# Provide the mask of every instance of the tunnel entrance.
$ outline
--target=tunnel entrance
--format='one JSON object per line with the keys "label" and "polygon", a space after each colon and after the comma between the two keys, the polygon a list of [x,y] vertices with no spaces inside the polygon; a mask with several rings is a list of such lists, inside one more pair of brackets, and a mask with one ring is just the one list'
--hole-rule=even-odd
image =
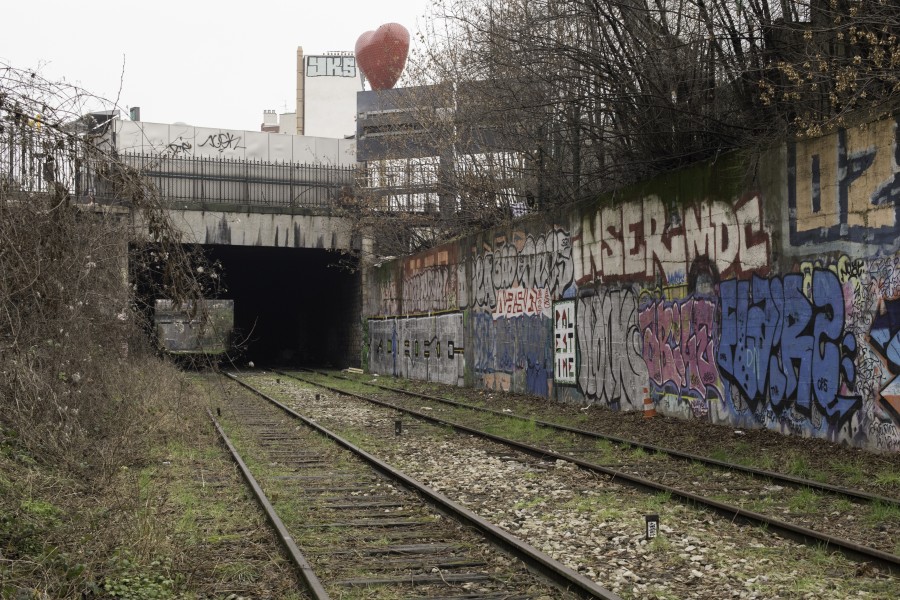
{"label": "tunnel entrance", "polygon": [[[361,346],[360,311],[360,278],[355,257],[322,249],[284,248],[214,245],[198,246],[204,253],[209,264],[221,265],[220,290],[208,295],[214,298],[234,300],[234,326],[230,351],[221,360],[243,366],[251,361],[258,366],[328,366],[340,368],[359,366]],[[147,322],[152,324],[154,303],[159,297],[158,274],[132,274],[142,310],[147,312]],[[140,250],[134,247],[133,251],[152,252],[153,248]],[[149,326],[148,333],[155,334]]]}
{"label": "tunnel entrance", "polygon": [[222,264],[224,290],[218,295],[234,300],[235,341],[239,352],[235,360],[263,365],[295,366],[299,365],[344,367],[358,366],[360,359],[359,332],[360,296],[359,273],[354,259],[336,252],[318,249],[257,247],[216,245],[202,247],[210,261]]}

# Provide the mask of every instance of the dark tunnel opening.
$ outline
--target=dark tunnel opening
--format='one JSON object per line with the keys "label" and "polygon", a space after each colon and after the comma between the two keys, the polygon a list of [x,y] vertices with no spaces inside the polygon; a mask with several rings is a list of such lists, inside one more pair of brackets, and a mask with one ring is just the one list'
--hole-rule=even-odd
{"label": "dark tunnel opening", "polygon": [[258,365],[298,365],[346,367],[359,364],[358,344],[353,342],[359,309],[359,273],[347,267],[356,265],[344,254],[318,249],[225,246],[204,246],[208,260],[222,264],[224,289],[219,295],[234,300],[235,340],[240,350],[239,361],[252,361]]}
{"label": "dark tunnel opening", "polygon": [[[202,249],[209,264],[218,263],[221,267],[220,289],[214,297],[234,300],[234,330],[231,349],[222,361],[244,366],[251,361],[257,366],[329,366],[341,368],[360,365],[360,332],[358,327],[360,308],[360,287],[356,259],[338,252],[319,249],[284,248],[214,245],[203,245]],[[140,276],[136,282],[139,296],[144,298],[143,305],[150,309],[158,296]]]}

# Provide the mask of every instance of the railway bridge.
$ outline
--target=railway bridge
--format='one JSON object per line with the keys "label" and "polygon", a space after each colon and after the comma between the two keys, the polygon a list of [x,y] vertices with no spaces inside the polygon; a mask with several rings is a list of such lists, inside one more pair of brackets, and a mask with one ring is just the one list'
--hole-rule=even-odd
{"label": "railway bridge", "polygon": [[[210,262],[221,265],[222,289],[218,296],[234,300],[235,339],[241,349],[240,360],[266,364],[329,364],[337,366],[358,365],[360,353],[361,274],[355,261],[364,243],[343,206],[352,193],[357,171],[355,164],[298,163],[167,154],[119,153],[120,163],[138,170],[154,191],[158,192],[185,244],[200,247]],[[103,165],[83,165],[75,177],[75,194],[81,203],[131,212],[127,202],[115,196],[102,173]]]}
{"label": "railway bridge", "polygon": [[210,261],[222,264],[224,296],[234,300],[235,334],[244,350],[242,359],[265,363],[328,363],[341,366],[356,364],[360,355],[360,272],[356,267],[356,252],[363,243],[341,205],[351,195],[356,175],[356,165],[293,164],[247,160],[123,155],[123,162],[140,170],[169,207],[173,223],[181,230],[185,243],[201,246]]}
{"label": "railway bridge", "polygon": [[169,206],[173,223],[182,232],[185,243],[201,246],[210,261],[222,264],[224,296],[234,300],[235,336],[245,349],[242,359],[265,363],[325,363],[339,366],[358,365],[360,353],[360,273],[356,266],[356,255],[363,242],[341,210],[343,200],[349,196],[356,174],[356,167],[254,161],[124,155],[124,162],[140,170]]}

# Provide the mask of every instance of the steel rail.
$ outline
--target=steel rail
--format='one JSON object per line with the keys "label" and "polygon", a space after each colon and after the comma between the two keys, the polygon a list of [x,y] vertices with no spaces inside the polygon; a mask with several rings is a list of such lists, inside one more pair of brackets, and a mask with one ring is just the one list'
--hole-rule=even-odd
{"label": "steel rail", "polygon": [[311,565],[302,553],[272,505],[236,449],[209,409],[207,412],[221,438],[240,470],[242,475],[265,513],[268,520],[276,532],[312,596],[316,600],[330,600],[329,595],[315,573]]}
{"label": "steel rail", "polygon": [[[868,493],[864,491],[811,480],[791,475],[734,463],[647,443],[598,432],[532,418],[473,405],[423,393],[411,391],[375,383],[365,382],[327,372],[309,370],[309,372],[419,398],[439,402],[453,406],[534,423],[539,426],[569,433],[573,433],[596,439],[606,440],[618,444],[664,454],[678,459],[708,464],[724,470],[730,470],[744,473],[776,482],[780,482],[869,502],[879,502],[886,505],[900,507],[900,499]],[[289,373],[276,371],[288,377],[293,377]]]}
{"label": "steel rail", "polygon": [[894,555],[847,540],[777,519],[641,477],[629,474],[568,455],[503,437],[380,400],[295,376],[290,377],[341,394],[358,398],[388,408],[406,413],[435,424],[446,426],[509,446],[535,456],[566,461],[590,471],[609,475],[614,481],[618,480],[641,489],[665,492],[685,503],[712,509],[730,520],[740,520],[755,525],[764,525],[779,532],[782,536],[797,540],[807,545],[824,544],[826,548],[833,546],[850,558],[876,561],[896,573],[900,573],[900,556]]}
{"label": "steel rail", "polygon": [[528,566],[567,590],[585,598],[599,598],[603,600],[622,600],[621,597],[542,552],[429,487],[400,471],[312,420],[306,417],[230,373],[225,373],[226,376],[308,426],[361,458],[385,475],[417,493],[448,514],[478,530],[495,543],[525,562]]}

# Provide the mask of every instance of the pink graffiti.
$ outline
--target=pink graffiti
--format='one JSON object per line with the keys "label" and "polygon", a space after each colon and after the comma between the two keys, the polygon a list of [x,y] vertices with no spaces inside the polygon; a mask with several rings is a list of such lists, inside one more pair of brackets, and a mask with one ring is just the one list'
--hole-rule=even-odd
{"label": "pink graffiti", "polygon": [[512,288],[497,291],[496,304],[493,313],[493,318],[511,318],[523,315],[536,315],[543,314],[549,318],[551,314],[552,297],[549,290],[545,288]]}
{"label": "pink graffiti", "polygon": [[715,361],[715,303],[709,300],[692,298],[681,302],[655,302],[642,308],[638,318],[643,338],[643,355],[651,380],[660,385],[671,381],[683,390],[696,390],[705,396],[708,386],[714,386],[720,380]]}

